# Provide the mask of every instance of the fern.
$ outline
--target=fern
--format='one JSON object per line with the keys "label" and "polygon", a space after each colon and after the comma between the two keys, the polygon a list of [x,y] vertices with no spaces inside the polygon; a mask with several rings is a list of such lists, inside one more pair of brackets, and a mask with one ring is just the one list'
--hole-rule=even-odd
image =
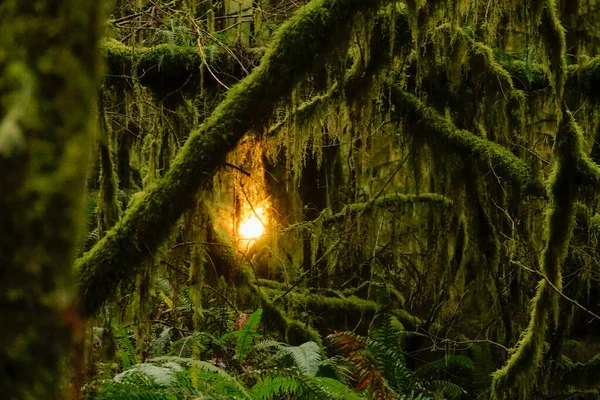
{"label": "fern", "polygon": [[150,357],[158,357],[164,355],[166,350],[171,342],[171,333],[172,327],[165,326],[160,333],[156,339],[151,342],[149,351]]}
{"label": "fern", "polygon": [[250,397],[248,390],[243,383],[242,383],[222,369],[212,364],[205,361],[190,359],[192,358],[172,357],[159,357],[150,361],[160,363],[176,363],[184,366],[187,368],[196,368],[200,370],[210,372],[218,375],[230,384],[234,386],[238,392],[243,394],[247,397]]}
{"label": "fern", "polygon": [[469,357],[462,355],[449,354],[439,359],[425,365],[418,371],[420,375],[425,376],[433,374],[438,371],[447,372],[450,367],[458,368],[462,368],[468,370],[474,370],[474,363]]}
{"label": "fern", "polygon": [[472,346],[471,351],[474,365],[473,372],[473,381],[476,392],[484,394],[488,392],[492,382],[492,373],[497,369],[490,348],[489,344],[481,343],[477,343]]}
{"label": "fern", "polygon": [[133,367],[113,377],[115,382],[136,382],[140,379],[144,380],[146,379],[150,379],[161,386],[167,386],[171,384],[176,380],[175,373],[184,370],[178,364],[172,363],[167,363],[163,366],[157,366],[150,363],[135,364]]}
{"label": "fern", "polygon": [[129,337],[129,331],[124,328],[117,329],[116,336],[118,348],[117,354],[121,359],[121,364],[123,369],[127,369],[131,367],[137,363],[137,359],[135,347]]}
{"label": "fern", "polygon": [[[148,363],[136,365],[132,368],[118,375],[114,379],[103,382],[97,397],[99,399],[196,399],[230,399],[253,400],[249,390],[244,384],[217,367],[207,362],[176,357],[161,357],[151,361],[161,366]],[[197,369],[194,373],[197,379],[191,379],[191,369]]]}
{"label": "fern", "polygon": [[257,335],[258,330],[261,320],[263,310],[258,308],[255,312],[250,315],[241,330],[235,332],[235,336],[237,337],[236,346],[236,354],[239,360],[243,361],[246,357],[251,348],[253,342]]}
{"label": "fern", "polygon": [[303,375],[312,376],[316,376],[322,359],[321,349],[317,343],[310,341],[298,346],[286,346],[280,349],[278,354],[281,356],[286,356],[292,359],[295,366]]}
{"label": "fern", "polygon": [[386,399],[394,397],[394,393],[389,388],[382,374],[380,369],[376,367],[375,361],[370,353],[367,349],[367,339],[351,332],[340,332],[328,337],[332,342],[340,347],[349,361],[355,366],[356,372],[355,377],[357,382],[355,388],[359,390],[368,389],[373,399]]}
{"label": "fern", "polygon": [[451,382],[443,380],[434,380],[430,385],[433,390],[442,395],[446,398],[455,399],[461,396],[467,392],[461,387]]}
{"label": "fern", "polygon": [[351,378],[351,372],[350,363],[344,358],[340,356],[334,356],[334,357],[323,359],[319,365],[317,376],[330,378],[338,380],[344,382],[348,382]]}
{"label": "fern", "polygon": [[281,375],[279,376],[268,376],[259,381],[252,389],[251,393],[254,398],[258,400],[267,400],[283,394],[287,394],[291,395],[295,398],[306,400],[347,400],[360,399],[359,395],[341,382],[330,378],[318,377],[314,377],[303,375]]}
{"label": "fern", "polygon": [[196,332],[177,340],[171,344],[168,354],[170,356],[187,357],[191,357],[192,353],[195,348],[200,350],[200,354],[205,348],[205,343],[210,340],[205,333]]}

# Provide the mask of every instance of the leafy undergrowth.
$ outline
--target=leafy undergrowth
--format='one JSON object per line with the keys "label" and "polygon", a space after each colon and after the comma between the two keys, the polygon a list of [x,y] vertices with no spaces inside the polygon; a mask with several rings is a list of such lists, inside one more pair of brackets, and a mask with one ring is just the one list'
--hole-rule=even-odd
{"label": "leafy undergrowth", "polygon": [[[465,391],[454,383],[424,377],[419,371],[411,371],[406,364],[403,348],[405,339],[416,334],[405,330],[395,317],[384,316],[378,320],[383,321],[371,330],[367,338],[348,332],[338,332],[328,337],[329,346],[324,348],[312,341],[293,346],[263,337],[260,331],[262,308],[249,315],[241,314],[230,330],[221,335],[205,332],[191,332],[176,340],[172,339],[175,330],[167,326],[150,344],[151,358],[137,364],[133,342],[125,330],[118,331],[116,335],[121,372],[113,376],[100,378],[89,384],[86,391],[88,399],[249,399],[256,400],[279,399],[377,399],[433,399],[458,398]],[[463,363],[472,368],[472,362],[464,357]]]}

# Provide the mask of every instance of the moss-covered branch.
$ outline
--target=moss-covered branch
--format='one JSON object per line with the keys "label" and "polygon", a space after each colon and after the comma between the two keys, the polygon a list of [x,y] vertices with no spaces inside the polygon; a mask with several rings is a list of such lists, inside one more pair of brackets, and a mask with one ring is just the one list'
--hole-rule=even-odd
{"label": "moss-covered branch", "polygon": [[576,363],[568,362],[564,364],[563,378],[563,382],[572,385],[580,387],[597,388],[600,384],[600,374],[597,372],[600,371],[600,353],[586,363]]}
{"label": "moss-covered branch", "polygon": [[[134,74],[139,77],[142,84],[163,92],[168,89],[178,89],[187,82],[186,88],[197,91],[202,63],[202,55],[197,47],[172,46],[167,44],[150,47],[142,47],[132,48],[114,40],[107,40],[101,46],[107,60],[107,77],[111,80],[130,77]],[[515,88],[529,92],[547,88],[553,83],[549,72],[542,64],[513,60],[497,52],[496,59],[503,69],[507,71],[514,84]],[[600,85],[600,55],[582,64],[568,66],[564,86],[567,95],[573,94],[580,98],[582,94],[594,103],[600,101],[600,94],[594,89]],[[405,14],[397,13],[398,19],[395,23],[396,46],[402,46],[411,37]],[[229,66],[229,73],[241,77],[241,68],[228,53],[222,53],[215,62],[221,68]],[[388,47],[388,53],[385,48],[377,49],[371,53],[378,56],[371,64],[381,67],[385,65],[385,56],[389,56],[389,38],[387,36],[379,43]],[[376,24],[372,44],[376,43],[379,33],[391,34],[379,28],[385,24]],[[236,58],[253,58],[254,54],[247,54]],[[384,20],[385,16],[382,12],[380,20]]]}
{"label": "moss-covered branch", "polygon": [[395,209],[404,205],[425,204],[437,204],[448,207],[453,204],[449,198],[435,193],[409,194],[402,194],[395,193],[386,195],[369,202],[346,205],[340,212],[331,216],[323,218],[322,222],[323,226],[327,226],[333,224],[342,220],[348,216],[357,214],[371,210],[375,208],[388,209]]}
{"label": "moss-covered branch", "polygon": [[577,166],[581,158],[581,135],[571,113],[567,111],[559,127],[556,139],[555,150],[557,162],[550,180],[549,189],[551,202],[549,209],[546,230],[546,245],[540,259],[541,271],[545,278],[539,282],[537,292],[533,299],[529,325],[512,355],[505,366],[494,374],[492,389],[492,398],[528,398],[535,383],[543,353],[545,336],[548,329],[548,318],[552,316],[556,324],[558,317],[558,295],[551,286],[561,290],[562,286],[561,267],[566,257],[574,226],[575,212],[575,202],[578,190],[576,181],[571,178],[577,171]]}
{"label": "moss-covered branch", "polygon": [[149,188],[131,205],[122,219],[95,247],[76,263],[79,277],[81,308],[87,316],[95,313],[122,281],[129,279],[134,275],[140,262],[153,253],[168,235],[169,230],[183,213],[193,205],[194,194],[201,186],[209,183],[214,173],[225,160],[225,156],[243,136],[248,129],[265,125],[278,101],[289,95],[297,83],[313,68],[320,68],[335,48],[347,43],[353,18],[358,14],[375,11],[385,0],[372,1],[352,0],[318,0],[309,3],[281,27],[273,45],[264,57],[260,65],[246,78],[228,91],[226,98],[198,130],[191,133],[188,140],[173,162],[166,176]]}
{"label": "moss-covered branch", "polygon": [[434,193],[410,194],[405,194],[393,193],[388,195],[382,196],[371,201],[362,203],[347,204],[340,212],[333,215],[327,215],[331,211],[328,209],[324,211],[313,221],[303,222],[289,226],[286,231],[308,228],[316,223],[325,227],[330,226],[343,220],[348,217],[378,208],[393,210],[406,205],[423,204],[431,203],[438,204],[448,207],[454,203],[447,197]]}
{"label": "moss-covered branch", "polygon": [[184,46],[175,46],[167,44],[163,44],[151,47],[131,47],[113,39],[108,39],[103,42],[101,47],[107,62],[106,79],[108,83],[119,84],[120,80],[136,77],[142,85],[150,88],[153,92],[161,97],[180,90],[194,93],[201,90],[201,85],[209,86],[211,81],[216,86],[216,80],[212,79],[207,67],[222,72],[220,80],[224,80],[230,85],[247,75],[247,66],[242,65],[240,59],[249,60],[248,64],[254,65],[258,60],[258,53],[249,51],[243,54],[234,54],[232,50],[218,52],[214,58],[206,59],[198,47]]}
{"label": "moss-covered branch", "polygon": [[404,91],[395,85],[390,85],[391,102],[395,107],[396,115],[406,123],[410,125],[411,133],[416,134],[421,133],[427,135],[430,139],[429,144],[438,144],[445,150],[451,150],[462,157],[473,160],[486,173],[493,169],[497,175],[511,183],[515,188],[519,188],[524,193],[543,196],[544,192],[544,187],[540,180],[534,175],[531,168],[521,159],[500,145],[477,136],[467,131],[458,129],[452,122],[441,115],[435,110],[427,106],[416,97]]}

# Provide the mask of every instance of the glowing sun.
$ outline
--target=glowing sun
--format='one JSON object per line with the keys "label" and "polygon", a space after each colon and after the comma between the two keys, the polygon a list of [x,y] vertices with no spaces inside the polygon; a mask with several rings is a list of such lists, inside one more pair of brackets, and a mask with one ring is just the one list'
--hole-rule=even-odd
{"label": "glowing sun", "polygon": [[241,239],[249,240],[253,240],[258,238],[262,236],[264,232],[265,228],[264,224],[265,218],[265,211],[263,207],[258,207],[253,210],[251,210],[247,213],[240,223],[239,225],[238,232]]}

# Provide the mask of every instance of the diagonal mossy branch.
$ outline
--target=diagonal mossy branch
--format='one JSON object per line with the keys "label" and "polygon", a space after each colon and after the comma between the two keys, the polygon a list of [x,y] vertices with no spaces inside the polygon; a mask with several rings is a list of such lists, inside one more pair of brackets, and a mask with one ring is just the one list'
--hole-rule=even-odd
{"label": "diagonal mossy branch", "polygon": [[273,45],[264,57],[260,65],[249,76],[229,90],[225,99],[205,122],[196,131],[192,132],[186,144],[178,154],[166,176],[145,191],[135,200],[119,223],[90,251],[75,263],[79,275],[80,307],[85,315],[93,315],[121,283],[134,275],[140,262],[150,256],[167,237],[170,229],[184,212],[192,206],[195,193],[201,186],[209,183],[214,173],[225,160],[226,153],[232,149],[248,129],[265,125],[278,101],[289,95],[297,83],[313,68],[322,67],[333,50],[348,42],[353,19],[357,14],[375,11],[388,0],[317,0],[309,3],[281,27]]}
{"label": "diagonal mossy branch", "polygon": [[438,143],[443,146],[445,150],[451,150],[465,158],[473,159],[485,171],[492,169],[501,177],[522,190],[523,193],[540,196],[544,195],[544,187],[540,180],[535,176],[529,165],[505,148],[500,145],[477,136],[467,131],[458,129],[451,121],[445,118],[432,108],[428,107],[416,97],[395,85],[390,85],[389,90],[391,103],[395,106],[396,115],[406,123],[419,129],[419,133],[427,135],[431,144]]}

